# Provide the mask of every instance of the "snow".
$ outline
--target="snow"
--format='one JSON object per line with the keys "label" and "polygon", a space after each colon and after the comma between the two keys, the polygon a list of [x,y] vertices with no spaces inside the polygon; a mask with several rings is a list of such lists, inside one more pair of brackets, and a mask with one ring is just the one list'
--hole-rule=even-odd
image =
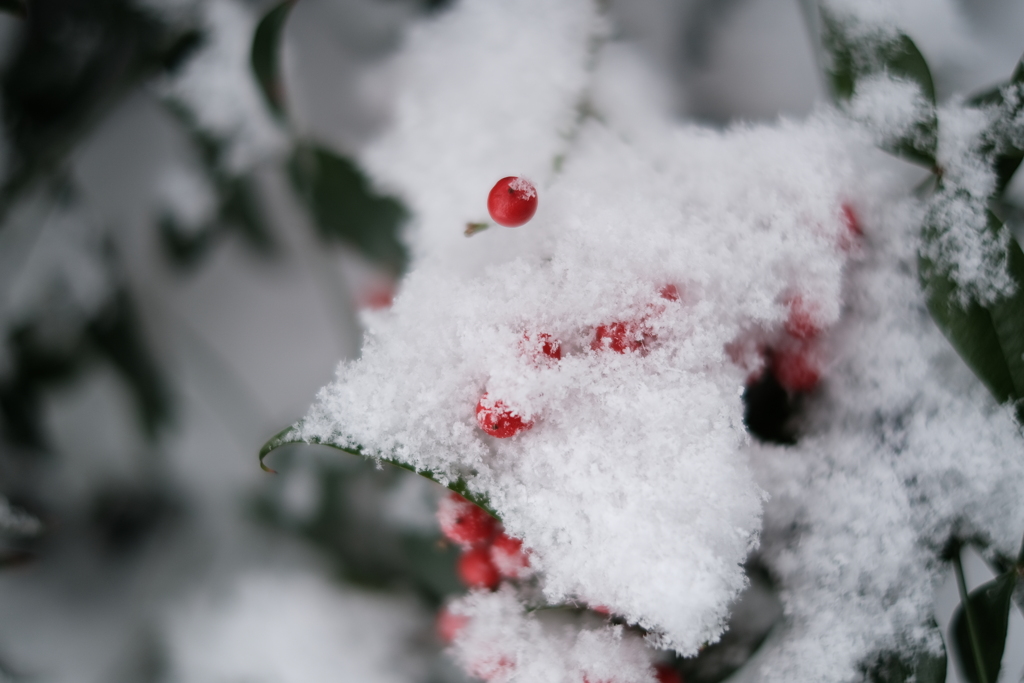
{"label": "snow", "polygon": [[456,660],[474,677],[498,683],[515,680],[555,683],[562,681],[620,681],[624,683],[654,683],[651,652],[637,635],[625,631],[622,627],[603,624],[603,620],[571,610],[544,610],[525,612],[513,590],[507,587],[495,592],[473,592],[448,606],[451,613],[468,619],[455,638],[452,649]]}
{"label": "snow", "polygon": [[[787,617],[756,659],[763,680],[848,681],[880,651],[939,647],[927,625],[943,567],[936,557],[951,535],[983,539],[991,552],[1014,553],[1024,506],[1015,494],[1024,484],[1019,427],[959,360],[927,314],[915,271],[922,224],[926,219],[944,230],[936,256],[968,294],[988,300],[1009,289],[999,254],[1009,234],[989,235],[976,220],[993,179],[976,150],[988,116],[953,104],[940,110],[939,158],[950,189],[927,204],[911,196],[917,172],[873,149],[874,141],[907,131],[924,110],[917,87],[882,75],[859,85],[848,116],[823,107],[805,120],[711,130],[653,115],[663,104],[645,99],[653,86],[630,78],[642,65],[608,39],[600,14],[589,3],[527,0],[497,4],[466,0],[447,13],[416,28],[395,64],[400,86],[390,127],[363,155],[378,184],[404,197],[417,216],[407,235],[415,261],[391,310],[371,317],[361,359],[343,364],[300,425],[301,436],[412,464],[445,480],[462,478],[498,512],[509,534],[523,540],[547,605],[601,605],[647,632],[646,644],[689,656],[720,636],[729,607],[746,584],[741,564],[755,551],[778,584]],[[453,650],[466,669],[504,680],[577,681],[592,663],[595,680],[649,680],[649,663],[633,652],[633,630],[577,623],[554,628],[526,609],[540,598],[507,585],[495,593],[472,593],[452,609],[472,618]],[[821,361],[822,384],[807,399],[796,447],[754,443],[743,426],[743,384],[765,366],[766,350],[794,343],[785,323],[800,301],[820,330],[802,351]],[[463,237],[465,223],[479,220],[492,182],[513,173],[531,177],[539,190],[538,215],[524,227]],[[532,427],[509,439],[491,439],[478,428],[473,410],[484,393],[514,409]],[[621,354],[595,343],[597,326],[623,323],[637,347]],[[543,333],[561,342],[562,359],[550,363],[522,347]],[[854,241],[842,215],[852,206],[865,236]],[[681,293],[678,302],[658,295],[670,283]],[[892,27],[868,27],[870,35],[892,35]]]}
{"label": "snow", "polygon": [[249,573],[236,578],[225,595],[199,595],[174,610],[166,625],[171,680],[192,683],[223,683],[242,680],[258,683],[407,683],[416,680],[423,663],[413,641],[423,617],[412,604],[398,597],[386,597],[333,586],[313,572]]}

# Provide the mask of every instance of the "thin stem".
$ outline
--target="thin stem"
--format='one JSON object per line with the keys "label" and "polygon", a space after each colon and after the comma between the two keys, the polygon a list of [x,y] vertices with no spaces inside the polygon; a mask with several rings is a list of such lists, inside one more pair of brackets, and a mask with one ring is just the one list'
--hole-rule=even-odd
{"label": "thin stem", "polygon": [[958,547],[952,558],[961,602],[967,623],[969,635],[980,683],[989,683],[989,679],[985,669],[979,637],[965,582],[963,569],[961,561],[961,548]]}

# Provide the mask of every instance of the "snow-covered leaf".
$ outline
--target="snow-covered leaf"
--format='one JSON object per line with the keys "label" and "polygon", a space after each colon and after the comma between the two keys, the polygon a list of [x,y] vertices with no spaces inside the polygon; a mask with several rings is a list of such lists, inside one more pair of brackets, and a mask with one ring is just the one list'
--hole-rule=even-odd
{"label": "snow-covered leaf", "polygon": [[[1024,255],[1016,241],[1010,239],[1007,264],[1011,276],[1017,284],[1016,292],[985,306],[972,299],[965,307],[960,298],[958,288],[949,275],[936,268],[926,255],[919,258],[919,274],[928,299],[928,307],[936,323],[968,365],[985,384],[1000,403],[1024,397]],[[1002,223],[990,211],[987,218],[993,231],[1001,229]],[[931,231],[925,230],[925,241],[935,238]]]}
{"label": "snow-covered leaf", "polygon": [[924,643],[912,652],[896,651],[879,654],[867,670],[867,679],[873,683],[945,683],[947,672],[947,661],[946,650],[937,624],[932,620],[929,624],[930,629],[942,646],[938,653]]}
{"label": "snow-covered leaf", "polygon": [[268,105],[275,115],[283,118],[285,114],[285,92],[280,70],[280,45],[284,27],[295,0],[285,0],[272,7],[261,19],[254,34],[251,52],[251,63],[253,71]]}
{"label": "snow-covered leaf", "polygon": [[[360,448],[341,445],[330,440],[304,435],[303,422],[301,421],[276,434],[263,445],[259,452],[260,467],[268,473],[277,473],[265,464],[264,460],[270,453],[283,446],[294,444],[324,445],[352,455],[366,457]],[[394,459],[381,457],[378,460],[415,473],[437,483],[461,495],[480,507],[494,517],[500,519],[489,503],[486,497],[471,491],[462,478],[451,480],[440,477],[432,471],[423,469],[418,470],[407,463]]]}
{"label": "snow-covered leaf", "polygon": [[934,85],[928,64],[914,42],[903,31],[862,26],[855,17],[837,14],[826,5],[821,5],[820,12],[822,27],[822,44],[827,57],[826,70],[833,94],[838,101],[849,104],[878,79],[892,83],[913,85],[924,102],[911,125],[893,135],[885,136],[881,142],[883,148],[910,161],[931,167],[935,164],[938,122],[935,108],[936,100]]}
{"label": "snow-covered leaf", "polygon": [[982,658],[981,664],[987,676],[980,676],[964,607],[960,604],[954,614],[951,627],[954,649],[962,676],[970,683],[979,683],[984,680],[992,683],[998,679],[1006,639],[1010,605],[1017,578],[1016,571],[1010,571],[973,590],[968,599],[974,623],[978,631],[976,635]]}

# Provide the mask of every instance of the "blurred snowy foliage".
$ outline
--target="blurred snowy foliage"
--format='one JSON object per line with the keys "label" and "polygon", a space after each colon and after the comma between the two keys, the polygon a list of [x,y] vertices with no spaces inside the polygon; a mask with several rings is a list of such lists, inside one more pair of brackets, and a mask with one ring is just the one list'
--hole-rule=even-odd
{"label": "blurred snowy foliage", "polygon": [[[771,676],[801,680],[887,680],[900,656],[939,646],[929,623],[936,588],[949,569],[936,559],[950,535],[976,542],[996,567],[1019,539],[1020,439],[1010,413],[996,406],[930,322],[915,279],[915,238],[907,229],[925,210],[905,197],[922,175],[869,149],[875,132],[900,137],[922,109],[908,83],[880,78],[861,84],[848,110],[863,128],[849,131],[823,110],[827,90],[806,3],[783,0],[610,0],[598,17],[581,1],[535,6],[514,36],[484,18],[468,25],[467,10],[487,3],[401,0],[304,0],[286,8],[277,63],[283,115],[269,109],[252,70],[252,32],[277,3],[236,0],[29,0],[27,19],[0,11],[0,604],[0,678],[54,681],[462,681],[426,615],[462,592],[454,571],[458,550],[440,539],[433,515],[440,486],[331,451],[274,454],[275,479],[259,473],[252,456],[266,436],[300,416],[339,358],[356,358],[364,327],[379,337],[412,308],[408,334],[437,333],[442,309],[471,329],[491,300],[519,286],[559,288],[526,270],[491,281],[476,301],[458,277],[494,271],[494,260],[566,258],[556,227],[577,216],[560,239],[605,240],[608,304],[575,321],[576,298],[535,301],[539,316],[570,331],[648,304],[629,273],[659,281],[683,272],[696,293],[745,265],[699,261],[691,245],[672,267],[632,254],[631,242],[679,214],[664,197],[706,208],[699,245],[718,232],[740,242],[745,219],[787,223],[800,251],[757,272],[814,264],[813,278],[795,284],[822,295],[821,319],[828,327],[826,382],[818,395],[795,398],[767,380],[738,395],[745,374],[720,358],[716,393],[679,399],[717,425],[737,463],[719,472],[744,491],[730,547],[719,548],[729,579],[708,592],[707,638],[728,624],[723,640],[686,661],[651,649],[631,626],[659,596],[612,595],[608,601],[626,616],[609,622],[586,610],[584,588],[614,585],[614,565],[579,554],[562,571],[588,577],[548,592],[578,597],[577,607],[534,617],[540,586],[466,598],[462,610],[507,621],[480,619],[451,650],[466,668],[511,656],[533,680],[559,680],[589,670],[591,683],[612,679],[624,661],[636,680],[648,680],[651,662],[672,663],[692,683]],[[961,225],[1000,183],[978,159],[1021,146],[1019,128],[993,129],[1021,95],[1008,89],[980,110],[960,106],[974,89],[1005,80],[1019,56],[1024,10],[1011,0],[830,3],[908,32],[931,65],[939,104],[939,159],[962,192],[929,208],[937,224]],[[1009,231],[946,231],[933,256],[967,255],[945,273],[981,302],[999,298],[1009,287],[991,277],[1021,213],[1010,190],[998,210]],[[487,186],[509,171],[530,174],[542,187],[541,213],[531,227],[547,236],[528,250],[494,229],[467,241],[461,227],[482,217]],[[765,198],[782,186],[799,194],[802,174],[814,189],[796,203],[821,233],[809,234],[783,209],[742,216],[746,196]],[[479,347],[495,388],[548,408],[518,384],[512,348]],[[734,299],[766,329],[784,324],[786,276],[766,276],[775,294]],[[866,236],[862,247],[831,261],[823,257],[844,226],[838,203],[853,199]],[[547,508],[526,497],[505,523],[539,548],[559,542],[537,536]],[[648,466],[652,450],[621,440],[639,475],[666,488],[687,472]],[[697,320],[724,334],[712,311],[691,320],[672,307],[658,329],[668,348]],[[473,388],[444,427],[472,430]],[[739,180],[721,196],[698,163]],[[628,553],[651,539],[630,529],[614,537]],[[522,636],[515,654],[493,649],[511,629]],[[616,381],[640,381],[647,372],[623,361]],[[450,299],[440,308],[426,295],[447,277]],[[645,201],[622,207],[613,198],[625,188]],[[664,513],[677,501],[665,490],[651,498]],[[615,237],[624,211],[634,232]],[[1009,646],[1005,673],[1022,665]],[[758,532],[759,491],[769,494]],[[749,263],[767,250],[749,242]],[[740,355],[757,366],[753,342]],[[667,538],[666,547],[704,537]],[[441,355],[417,368],[443,367]],[[569,383],[547,385],[549,399]]]}

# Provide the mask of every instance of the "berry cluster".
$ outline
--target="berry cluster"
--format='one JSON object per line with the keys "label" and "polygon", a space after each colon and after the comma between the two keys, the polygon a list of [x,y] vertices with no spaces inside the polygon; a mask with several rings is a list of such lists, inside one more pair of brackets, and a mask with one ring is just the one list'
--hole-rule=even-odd
{"label": "berry cluster", "polygon": [[502,579],[519,579],[528,575],[530,569],[528,557],[522,550],[522,541],[506,535],[498,522],[485,511],[456,493],[452,493],[440,501],[437,515],[442,531],[446,538],[462,546],[463,552],[458,564],[458,576],[468,587],[492,589],[496,588]]}
{"label": "berry cluster", "polygon": [[[631,353],[646,353],[650,344],[656,339],[652,323],[654,317],[664,312],[664,303],[648,304],[644,315],[627,321],[613,321],[596,326],[590,340],[590,349],[595,352],[610,351],[622,354]],[[490,436],[497,438],[509,438],[532,428],[535,422],[528,419],[516,408],[485,393],[479,400],[475,411],[479,427]],[[527,333],[523,335],[521,346],[522,354],[535,365],[552,364],[562,359],[562,343],[548,333]],[[679,290],[675,284],[667,284],[657,292],[661,300],[675,302],[680,300]]]}

